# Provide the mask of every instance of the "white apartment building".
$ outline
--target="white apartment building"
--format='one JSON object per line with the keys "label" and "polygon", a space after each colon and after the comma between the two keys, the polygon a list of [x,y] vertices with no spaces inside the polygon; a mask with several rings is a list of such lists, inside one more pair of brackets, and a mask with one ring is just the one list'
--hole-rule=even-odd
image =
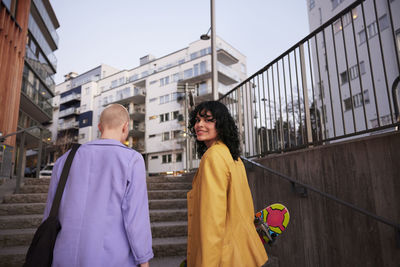
{"label": "white apartment building", "polygon": [[[149,55],[140,58],[140,65],[132,69],[119,71],[107,65],[102,65],[81,75],[69,75],[67,80],[56,87],[56,96],[53,100],[54,111],[52,130],[54,140],[62,140],[70,142],[71,138],[62,137],[67,134],[82,143],[93,140],[99,137],[97,126],[101,112],[108,104],[119,103],[127,107],[130,114],[130,132],[127,145],[142,153],[146,161],[147,169],[150,175],[154,174],[180,172],[190,167],[186,163],[186,155],[194,158],[195,154],[192,150],[187,153],[186,145],[185,110],[189,107],[185,107],[185,95],[182,86],[187,85],[192,91],[196,103],[211,98],[211,54],[210,41],[199,40],[189,44],[189,46],[159,58]],[[217,48],[218,90],[221,95],[227,92],[240,82],[246,79],[246,57],[225,41],[217,36]]]}
{"label": "white apartment building", "polygon": [[[362,10],[362,5],[358,5],[349,12],[334,22],[333,26],[325,29],[325,42],[322,33],[317,34],[317,43],[312,42],[313,50],[312,56],[314,73],[314,83],[317,90],[316,96],[319,110],[323,113],[325,125],[324,130],[326,138],[331,138],[342,135],[386,125],[391,124],[393,120],[393,102],[391,90],[392,83],[399,74],[396,57],[400,57],[400,0],[376,0],[376,14],[375,16],[374,0],[367,0],[363,2],[364,14]],[[307,0],[309,23],[311,33],[327,21],[352,4],[355,0]],[[389,4],[393,21],[393,32],[391,26]],[[380,34],[383,49],[381,50],[379,34]],[[382,53],[383,59],[385,64],[382,64]],[[396,38],[396,44],[392,38]]]}

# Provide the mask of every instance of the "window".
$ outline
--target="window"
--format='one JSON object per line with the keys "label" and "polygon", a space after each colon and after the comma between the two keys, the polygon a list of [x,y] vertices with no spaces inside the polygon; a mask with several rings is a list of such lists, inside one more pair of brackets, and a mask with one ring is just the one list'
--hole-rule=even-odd
{"label": "window", "polygon": [[141,73],[141,76],[142,78],[148,76],[148,71],[145,71]]}
{"label": "window", "polygon": [[162,135],[162,141],[166,141],[170,140],[170,133],[168,132],[164,132]]}
{"label": "window", "polygon": [[172,161],[172,154],[165,154],[167,155],[162,155],[162,162],[163,164],[167,163],[171,163]]}
{"label": "window", "polygon": [[348,76],[347,71],[345,71],[340,74],[341,82],[342,85],[348,82]]}
{"label": "window", "polygon": [[111,83],[111,88],[117,87],[118,85],[118,80],[113,80]]}
{"label": "window", "polygon": [[169,121],[169,113],[163,113],[165,114],[160,114],[160,122],[161,122]]}
{"label": "window", "polygon": [[322,99],[325,97],[324,86],[324,85],[323,81],[319,82],[318,81],[319,94],[319,98]]}
{"label": "window", "polygon": [[334,9],[345,0],[331,0],[332,4],[332,9]]}
{"label": "window", "polygon": [[165,77],[160,79],[160,86],[165,86],[163,85],[169,84],[169,76]]}
{"label": "window", "polygon": [[176,153],[176,162],[182,162],[182,153],[178,153],[177,155]]}
{"label": "window", "polygon": [[207,83],[205,82],[200,83],[196,84],[197,94],[199,96],[204,95],[208,93]]}
{"label": "window", "polygon": [[179,73],[175,73],[174,75],[173,73],[172,80],[174,82],[180,81],[179,80],[179,75],[180,77]]}
{"label": "window", "polygon": [[84,139],[85,138],[85,134],[83,133],[81,134],[79,134],[79,139]]}
{"label": "window", "polygon": [[355,95],[351,98],[351,97],[345,99],[344,102],[345,111],[351,110],[352,108],[352,102],[351,102],[353,99],[353,107],[356,108],[362,106],[363,106],[363,98],[364,96],[364,100],[365,104],[369,104],[370,102],[368,91],[369,90],[364,90],[364,95],[362,96],[361,92]]}
{"label": "window", "polygon": [[190,59],[192,60],[198,57],[198,52],[195,52],[190,54]]}
{"label": "window", "polygon": [[210,52],[208,51],[212,49],[209,47],[207,48],[201,49],[200,52],[200,56],[204,56],[210,53]]}
{"label": "window", "polygon": [[168,103],[169,101],[169,95],[163,95],[165,96],[160,96],[160,104]]}
{"label": "window", "polygon": [[119,77],[119,85],[121,85],[125,83],[125,77],[121,77],[120,79]]}
{"label": "window", "polygon": [[185,59],[181,59],[178,61],[178,65],[180,65],[184,63],[185,63]]}
{"label": "window", "polygon": [[193,75],[193,69],[191,68],[184,71],[184,79],[187,79],[192,77]]}
{"label": "window", "polygon": [[158,82],[158,80],[153,80],[152,82],[151,80],[149,84],[151,85]]}
{"label": "window", "polygon": [[158,156],[151,156],[152,161],[154,159],[158,159]]}
{"label": "window", "polygon": [[386,14],[385,14],[379,18],[379,23],[380,31],[382,31],[390,26],[389,25],[388,19]]}
{"label": "window", "polygon": [[155,102],[157,99],[157,97],[153,98],[150,98],[149,103]]}
{"label": "window", "polygon": [[148,136],[150,137],[148,138],[153,138],[157,135],[153,134]]}
{"label": "window", "polygon": [[359,37],[359,44],[361,44],[365,42],[366,41],[366,37],[365,30],[363,30],[358,33]]}
{"label": "window", "polygon": [[173,138],[176,139],[180,138],[180,136],[181,130],[176,130],[174,131],[173,132]]}
{"label": "window", "polygon": [[310,0],[309,3],[309,10],[312,10],[315,6],[315,0]]}
{"label": "window", "polygon": [[173,114],[173,120],[177,119],[179,115],[179,111],[175,111],[171,114]]}
{"label": "window", "polygon": [[138,79],[139,78],[138,74],[135,74],[129,77],[129,81],[134,81]]}
{"label": "window", "polygon": [[368,38],[370,38],[376,35],[378,31],[377,29],[377,25],[376,22],[374,22],[369,25],[367,27]]}

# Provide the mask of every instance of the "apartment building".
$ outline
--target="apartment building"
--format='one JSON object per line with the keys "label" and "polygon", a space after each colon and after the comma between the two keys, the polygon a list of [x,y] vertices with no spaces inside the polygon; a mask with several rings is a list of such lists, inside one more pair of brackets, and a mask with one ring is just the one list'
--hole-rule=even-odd
{"label": "apartment building", "polygon": [[[399,74],[400,46],[400,0],[381,1],[367,0],[356,6],[335,21],[332,26],[326,28],[323,36],[322,32],[317,35],[317,41],[312,43],[313,49],[313,55],[314,83],[317,91],[316,95],[319,110],[322,112],[324,133],[327,139],[340,135],[363,131],[373,128],[388,125],[394,122],[392,84]],[[312,32],[356,1],[350,0],[307,0],[309,23]]]}
{"label": "apartment building", "polygon": [[[112,103],[118,103],[126,106],[130,114],[130,133],[126,144],[144,154],[149,174],[180,172],[190,167],[186,163],[186,156],[195,157],[193,145],[188,151],[186,144],[186,138],[190,138],[186,131],[185,124],[185,111],[190,107],[185,104],[190,91],[194,97],[195,102],[211,99],[211,54],[210,41],[199,40],[191,43],[187,47],[159,58],[149,55],[140,58],[139,66],[129,70],[115,71],[104,71],[105,65],[99,66],[96,79],[94,71],[74,77],[70,77],[63,83],[57,85],[56,94],[53,104],[55,108],[52,130],[54,138],[61,138],[63,131],[74,132],[73,136],[81,143],[96,139],[100,134],[97,128],[101,111],[108,105]],[[217,38],[218,80],[218,89],[221,96],[246,78],[246,57],[221,38]],[[87,75],[88,82],[83,82],[82,75]],[[75,83],[80,78],[81,82]],[[185,98],[185,86],[187,90]]]}

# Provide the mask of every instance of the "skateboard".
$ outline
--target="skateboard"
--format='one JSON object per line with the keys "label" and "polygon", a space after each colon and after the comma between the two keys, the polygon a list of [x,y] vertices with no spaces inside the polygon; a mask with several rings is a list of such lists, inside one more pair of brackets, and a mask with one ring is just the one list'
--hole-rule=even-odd
{"label": "skateboard", "polygon": [[278,236],[287,228],[290,218],[289,212],[287,208],[283,205],[279,203],[274,204],[270,205],[255,214],[254,224],[262,242],[263,242],[264,246],[266,244],[272,245],[275,241]]}

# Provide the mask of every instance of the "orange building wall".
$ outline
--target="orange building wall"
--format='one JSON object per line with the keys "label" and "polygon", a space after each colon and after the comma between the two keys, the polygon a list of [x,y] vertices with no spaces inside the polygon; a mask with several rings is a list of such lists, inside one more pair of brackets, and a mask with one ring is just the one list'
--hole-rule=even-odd
{"label": "orange building wall", "polygon": [[[5,135],[16,131],[18,119],[23,68],[24,64],[25,48],[28,29],[28,23],[31,0],[18,0],[16,8],[16,15],[15,19],[11,16],[3,5],[0,5],[0,131]],[[15,136],[12,138],[7,138],[5,143],[15,147]]]}

